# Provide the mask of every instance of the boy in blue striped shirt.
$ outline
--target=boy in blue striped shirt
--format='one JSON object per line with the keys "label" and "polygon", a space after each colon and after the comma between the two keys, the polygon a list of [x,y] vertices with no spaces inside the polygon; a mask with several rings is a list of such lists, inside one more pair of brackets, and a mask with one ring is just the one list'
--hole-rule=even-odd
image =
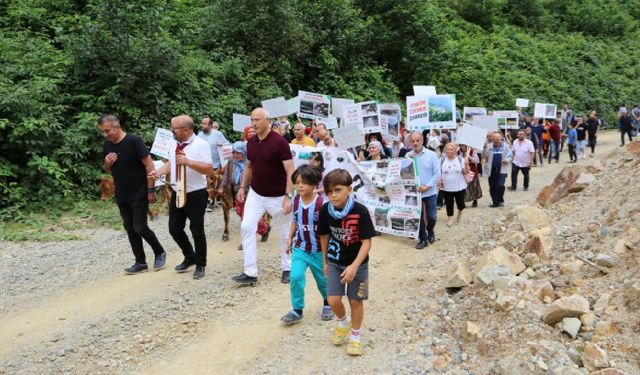
{"label": "boy in blue striped shirt", "polygon": [[323,272],[323,259],[319,236],[316,231],[321,208],[325,202],[321,195],[317,194],[315,190],[322,179],[322,172],[318,167],[307,165],[301,165],[292,175],[292,181],[296,188],[297,193],[292,202],[292,222],[287,247],[287,253],[292,253],[291,260],[290,286],[292,310],[281,318],[282,322],[287,325],[295,324],[303,319],[304,295],[306,280],[306,269],[310,268],[324,302],[321,316],[322,320],[331,320],[333,315],[327,300],[327,279]]}

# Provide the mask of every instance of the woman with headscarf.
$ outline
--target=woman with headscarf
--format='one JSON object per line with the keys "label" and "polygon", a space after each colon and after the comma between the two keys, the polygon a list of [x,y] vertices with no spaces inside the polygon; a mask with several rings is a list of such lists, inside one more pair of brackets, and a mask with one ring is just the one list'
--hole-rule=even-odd
{"label": "woman with headscarf", "polygon": [[[244,141],[236,141],[232,146],[232,158],[228,161],[218,190],[218,194],[230,194],[232,201],[235,201],[235,208],[236,212],[241,219],[243,218],[244,202],[237,201],[235,198],[240,187],[243,173],[246,167],[247,158],[246,160],[247,149]],[[260,219],[257,229],[257,233],[262,236],[262,242],[266,241],[270,228],[263,219]],[[247,127],[245,130],[245,134],[247,133],[248,129],[253,127]],[[241,244],[239,249],[242,250]]]}
{"label": "woman with headscarf", "polygon": [[376,160],[380,160],[387,159],[387,155],[385,154],[383,144],[379,141],[375,140],[369,142],[368,150],[369,154],[367,158],[366,159],[367,161]]}

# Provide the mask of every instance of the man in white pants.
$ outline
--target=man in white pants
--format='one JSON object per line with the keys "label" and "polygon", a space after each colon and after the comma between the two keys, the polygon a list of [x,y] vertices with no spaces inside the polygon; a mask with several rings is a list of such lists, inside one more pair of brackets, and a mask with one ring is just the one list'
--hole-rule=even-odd
{"label": "man in white pants", "polygon": [[[251,116],[252,125],[255,129],[256,135],[250,138],[247,143],[247,163],[242,178],[241,184],[236,198],[242,202],[246,199],[244,213],[241,226],[241,234],[244,257],[244,272],[239,275],[233,277],[233,281],[244,284],[257,282],[257,249],[256,232],[258,222],[266,210],[277,222],[282,215],[289,215],[291,211],[291,199],[293,188],[291,178],[294,168],[290,147],[285,138],[272,130],[268,112],[262,108],[257,108],[252,111]],[[291,259],[286,251],[286,247],[289,225],[279,225],[282,278],[282,283],[289,283]]]}

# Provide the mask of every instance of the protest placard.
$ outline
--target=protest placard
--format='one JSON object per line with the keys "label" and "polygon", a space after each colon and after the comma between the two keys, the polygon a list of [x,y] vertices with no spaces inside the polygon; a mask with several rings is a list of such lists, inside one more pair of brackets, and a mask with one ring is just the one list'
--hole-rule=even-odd
{"label": "protest placard", "polygon": [[437,95],[436,91],[436,87],[432,85],[414,85],[413,88],[414,92],[414,96],[432,96]]}
{"label": "protest placard", "polygon": [[474,116],[472,123],[473,126],[485,129],[489,131],[498,131],[498,118],[493,115],[489,116]]}
{"label": "protest placard", "polygon": [[251,120],[250,116],[239,114],[234,113],[233,116],[233,129],[234,131],[243,132],[245,128],[246,127],[250,125],[251,125]]}
{"label": "protest placard", "polygon": [[426,129],[428,125],[429,121],[429,114],[426,96],[407,96],[406,99],[407,111],[407,115],[406,128],[409,130],[419,130]]}
{"label": "protest placard", "polygon": [[379,117],[378,104],[374,101],[370,101],[366,102],[357,103],[361,106],[362,120],[363,125],[361,129],[363,133],[367,133],[380,132],[381,128],[379,121]]}
{"label": "protest placard", "polygon": [[463,110],[463,120],[467,122],[469,122],[473,121],[473,117],[476,116],[484,116],[488,113],[487,112],[486,108],[482,107],[464,107]]}
{"label": "protest placard", "polygon": [[330,112],[330,97],[327,95],[313,93],[302,91],[298,91],[298,97],[300,101],[299,116],[303,118],[314,119],[324,119],[328,117]]}
{"label": "protest placard", "polygon": [[354,127],[360,129],[362,128],[362,109],[360,105],[356,104],[349,105],[343,105],[343,113],[340,128]]}
{"label": "protest placard", "polygon": [[300,105],[299,97],[297,96],[286,101],[287,109],[287,115],[290,115],[298,112]]}
{"label": "protest placard", "polygon": [[457,126],[455,115],[456,110],[455,107],[455,95],[449,94],[445,95],[428,96],[428,109],[429,113],[428,118],[428,129],[455,129]]}
{"label": "protest placard", "polygon": [[519,116],[517,111],[513,110],[503,110],[501,111],[494,111],[494,116],[498,117],[498,125],[500,129],[519,129],[518,120]]}
{"label": "protest placard", "polygon": [[224,143],[224,144],[218,146],[218,151],[222,166],[223,164],[224,166],[226,162],[231,159],[232,153],[232,144],[228,143]]}
{"label": "protest placard", "polygon": [[488,130],[486,129],[470,125],[465,125],[458,128],[457,133],[457,138],[456,143],[460,144],[464,144],[470,147],[474,148],[478,150],[482,150],[486,141],[487,137]]}
{"label": "protest placard", "polygon": [[333,129],[334,138],[339,147],[344,150],[354,147],[360,146],[364,143],[364,139],[360,130],[358,127],[342,127],[340,128]]}
{"label": "protest placard", "polygon": [[535,103],[534,110],[534,117],[548,119],[546,118],[555,119],[557,116],[557,107],[555,104],[543,103]]}
{"label": "protest placard", "polygon": [[527,99],[521,98],[517,98],[516,101],[516,107],[521,108],[527,108],[529,104],[529,100]]}
{"label": "protest placard", "polygon": [[399,104],[395,103],[384,103],[379,105],[380,112],[381,118],[383,115],[387,117],[387,133],[390,139],[395,140],[399,140],[399,131],[401,119],[401,108]]}
{"label": "protest placard", "polygon": [[333,115],[338,118],[343,118],[343,107],[348,105],[352,105],[355,104],[355,101],[351,99],[337,98],[331,98],[331,103],[332,115]]}
{"label": "protest placard", "polygon": [[286,100],[282,97],[278,97],[271,99],[265,100],[261,102],[262,107],[268,112],[271,118],[277,118],[281,116],[289,116],[289,111]]}
{"label": "protest placard", "polygon": [[176,142],[173,137],[173,134],[170,130],[159,128],[158,127],[150,153],[165,159],[169,158],[169,149],[175,149],[176,145]]}
{"label": "protest placard", "polygon": [[326,129],[334,129],[338,127],[338,124],[337,119],[335,116],[331,115],[327,118],[319,121],[319,123],[325,124]]}

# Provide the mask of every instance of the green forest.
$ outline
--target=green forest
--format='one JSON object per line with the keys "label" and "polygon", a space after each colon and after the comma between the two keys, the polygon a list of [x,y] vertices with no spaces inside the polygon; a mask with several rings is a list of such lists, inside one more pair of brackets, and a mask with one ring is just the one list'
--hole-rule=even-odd
{"label": "green forest", "polygon": [[0,220],[12,218],[19,212],[60,206],[73,200],[97,198],[103,140],[95,125],[99,114],[114,113],[120,117],[125,129],[151,141],[157,127],[168,127],[170,118],[183,112],[195,118],[209,113],[232,139],[231,113],[247,113],[266,98],[296,96],[298,89],[358,100],[403,101],[412,92],[412,84],[434,84],[441,93],[457,94],[457,106],[484,106],[497,109],[512,109],[516,97],[558,104],[569,103],[579,114],[595,108],[609,126],[614,124],[618,105],[640,102],[636,81],[640,78],[640,0],[367,0],[137,0],[0,0]]}

